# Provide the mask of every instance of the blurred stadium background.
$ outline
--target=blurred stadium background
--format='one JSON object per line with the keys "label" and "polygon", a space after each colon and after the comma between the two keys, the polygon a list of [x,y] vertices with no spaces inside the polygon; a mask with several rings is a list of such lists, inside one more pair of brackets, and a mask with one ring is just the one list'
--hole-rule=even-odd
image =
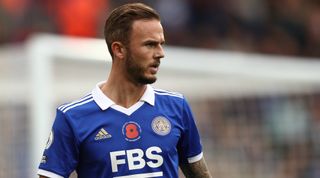
{"label": "blurred stadium background", "polygon": [[[166,33],[166,53],[156,86],[184,93],[191,103],[201,134],[208,164],[214,176],[221,178],[320,178],[320,172],[320,25],[320,2],[315,0],[155,0],[145,2],[156,8],[161,13]],[[59,104],[75,99],[91,90],[95,83],[105,79],[110,67],[109,56],[106,46],[101,38],[104,21],[110,9],[123,3],[133,1],[115,0],[111,1],[91,0],[63,0],[58,2],[47,0],[0,0],[0,157],[0,177],[35,177],[35,170],[46,141],[54,116],[54,108]]]}

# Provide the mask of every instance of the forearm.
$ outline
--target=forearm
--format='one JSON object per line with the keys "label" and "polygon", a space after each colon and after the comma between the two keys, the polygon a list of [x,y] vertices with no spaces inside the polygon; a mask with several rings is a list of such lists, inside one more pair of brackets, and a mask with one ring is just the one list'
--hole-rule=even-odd
{"label": "forearm", "polygon": [[184,174],[186,178],[212,178],[212,177],[207,166],[204,158],[202,158],[202,159],[194,163],[186,164],[182,164],[180,165],[181,169]]}

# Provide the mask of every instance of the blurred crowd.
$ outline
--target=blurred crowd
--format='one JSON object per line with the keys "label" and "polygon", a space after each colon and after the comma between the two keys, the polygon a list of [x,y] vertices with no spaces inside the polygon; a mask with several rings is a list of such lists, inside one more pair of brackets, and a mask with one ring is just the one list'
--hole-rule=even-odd
{"label": "blurred crowd", "polygon": [[[154,0],[152,1],[142,0],[139,2],[144,2],[152,6],[160,12],[166,32],[167,44],[212,49],[241,51],[245,52],[313,57],[320,57],[320,2],[316,0],[204,0]],[[131,0],[61,0],[57,1],[45,0],[0,0],[0,44],[23,41],[36,32],[43,32],[77,36],[94,37],[102,38],[104,21],[110,10],[117,6],[126,2],[135,2]]]}
{"label": "blurred crowd", "polygon": [[205,154],[210,167],[215,177],[224,178],[320,178],[320,144],[319,140],[320,128],[320,94],[306,94],[279,96],[271,96],[240,98],[215,100],[207,100],[207,102],[197,102],[192,104],[196,111],[197,119],[207,150]]}

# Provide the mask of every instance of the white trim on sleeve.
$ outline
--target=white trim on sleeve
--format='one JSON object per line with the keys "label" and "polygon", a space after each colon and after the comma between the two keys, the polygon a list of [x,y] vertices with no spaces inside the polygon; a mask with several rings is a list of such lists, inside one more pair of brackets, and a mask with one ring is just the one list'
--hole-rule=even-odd
{"label": "white trim on sleeve", "polygon": [[202,159],[203,157],[203,152],[201,152],[201,153],[195,156],[188,158],[188,163],[193,163],[198,161]]}
{"label": "white trim on sleeve", "polygon": [[51,178],[63,178],[63,177],[55,173],[51,172],[41,169],[39,169],[37,173],[39,175],[45,176]]}

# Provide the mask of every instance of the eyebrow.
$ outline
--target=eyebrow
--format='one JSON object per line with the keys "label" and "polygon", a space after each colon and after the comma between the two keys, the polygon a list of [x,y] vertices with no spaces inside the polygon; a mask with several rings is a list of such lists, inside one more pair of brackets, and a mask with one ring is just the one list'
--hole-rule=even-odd
{"label": "eyebrow", "polygon": [[159,44],[160,42],[161,45],[165,44],[165,40],[161,40],[161,41],[149,39],[145,41],[144,40],[143,44]]}

